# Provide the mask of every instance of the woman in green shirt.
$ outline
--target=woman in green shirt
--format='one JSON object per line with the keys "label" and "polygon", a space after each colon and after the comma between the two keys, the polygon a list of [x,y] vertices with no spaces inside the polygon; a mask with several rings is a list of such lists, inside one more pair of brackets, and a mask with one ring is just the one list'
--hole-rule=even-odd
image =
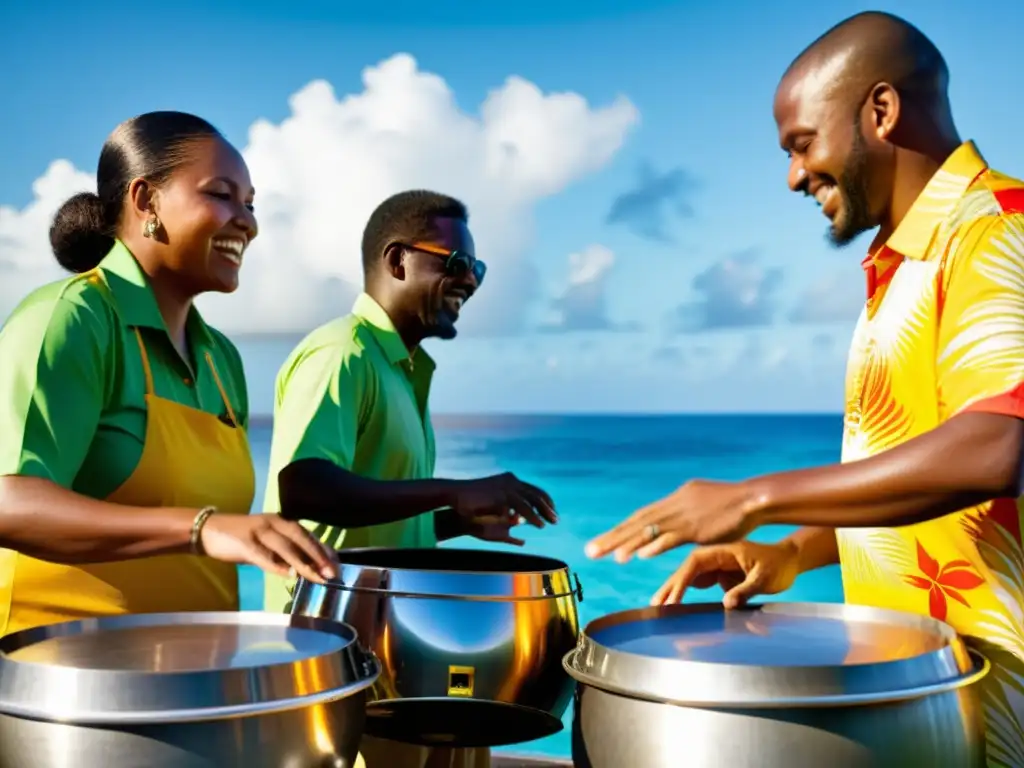
{"label": "woman in green shirt", "polygon": [[0,590],[0,634],[71,619],[120,613],[238,609],[237,563],[252,563],[281,576],[291,570],[318,581],[335,573],[331,555],[300,526],[274,515],[249,515],[254,492],[254,472],[246,435],[249,408],[240,354],[226,337],[204,323],[192,300],[201,292],[234,292],[247,246],[257,234],[248,170],[240,154],[205,120],[179,112],[154,112],[122,122],[105,143],[98,163],[97,192],[73,196],[57,213],[50,235],[57,260],[76,275],[34,291],[16,308],[0,331]]}

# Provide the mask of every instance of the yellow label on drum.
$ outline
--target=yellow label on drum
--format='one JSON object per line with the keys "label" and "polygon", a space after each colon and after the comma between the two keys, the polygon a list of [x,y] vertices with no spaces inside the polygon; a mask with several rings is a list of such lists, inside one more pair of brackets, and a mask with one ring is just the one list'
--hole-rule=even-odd
{"label": "yellow label on drum", "polygon": [[448,696],[472,697],[474,689],[475,668],[466,666],[449,666],[448,681]]}

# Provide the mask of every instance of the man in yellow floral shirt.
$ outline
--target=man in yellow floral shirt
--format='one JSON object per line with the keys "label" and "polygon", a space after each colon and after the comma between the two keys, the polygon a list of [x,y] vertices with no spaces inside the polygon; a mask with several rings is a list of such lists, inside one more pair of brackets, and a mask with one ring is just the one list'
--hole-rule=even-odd
{"label": "man in yellow floral shirt", "polygon": [[[650,556],[687,543],[703,543],[654,597],[653,603],[677,602],[689,586],[724,585],[729,608],[759,593],[775,593],[788,588],[799,573],[840,560],[846,601],[920,613],[947,621],[990,658],[994,668],[983,686],[989,766],[1024,766],[1024,572],[1020,504],[1024,450],[1024,183],[990,169],[973,143],[960,141],[947,96],[948,71],[940,52],[920,31],[895,16],[866,12],[845,21],[814,42],[790,67],[777,90],[774,109],[782,146],[790,158],[790,188],[815,198],[831,222],[830,238],[840,246],[877,227],[864,267],[868,297],[855,334],[848,364],[843,464],[766,476],[735,484],[691,481],[666,498],[649,505],[587,546],[590,556]],[[778,523],[808,526],[774,546],[739,540],[757,525]]]}

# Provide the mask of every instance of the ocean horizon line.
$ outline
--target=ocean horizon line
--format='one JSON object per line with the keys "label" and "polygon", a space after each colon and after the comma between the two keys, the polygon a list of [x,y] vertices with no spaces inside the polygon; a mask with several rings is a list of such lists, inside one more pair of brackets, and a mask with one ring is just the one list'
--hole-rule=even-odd
{"label": "ocean horizon line", "polygon": [[[558,412],[554,411],[460,412],[446,411],[431,413],[435,426],[461,426],[474,423],[486,422],[490,425],[504,420],[520,422],[527,421],[592,419],[643,420],[655,418],[678,419],[711,418],[843,418],[842,411],[772,411],[754,412],[732,411],[630,411],[626,412],[604,411],[585,412],[581,411]],[[273,423],[273,414],[254,414],[250,416],[250,426],[265,426]]]}

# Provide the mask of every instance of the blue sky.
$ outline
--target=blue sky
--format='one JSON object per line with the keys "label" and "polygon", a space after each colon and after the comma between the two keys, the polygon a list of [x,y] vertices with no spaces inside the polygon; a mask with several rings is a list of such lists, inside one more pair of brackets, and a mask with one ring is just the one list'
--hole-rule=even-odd
{"label": "blue sky", "polygon": [[[435,411],[840,411],[845,350],[863,292],[859,263],[863,242],[837,252],[824,242],[825,221],[813,204],[786,191],[786,158],[777,146],[770,105],[777,78],[798,50],[836,21],[869,7],[860,4],[635,2],[391,3],[386,5],[185,0],[170,9],[116,3],[23,5],[6,11],[0,42],[1,83],[3,164],[0,176],[0,280],[10,286],[0,316],[43,270],[48,196],[89,180],[105,135],[123,118],[155,108],[193,110],[218,125],[248,155],[257,187],[281,196],[242,275],[263,291],[217,301],[214,317],[236,340],[245,355],[255,410],[269,409],[273,375],[300,330],[312,323],[301,304],[339,315],[348,309],[363,197],[386,193],[389,184],[424,183],[464,196],[483,228],[481,256],[495,255],[487,286],[465,310],[465,332],[454,342],[430,345],[440,364],[434,395]],[[1017,70],[1009,57],[1024,22],[1024,5],[995,1],[979,15],[977,3],[888,2],[878,6],[914,21],[941,47],[951,66],[954,107],[962,137],[975,139],[991,164],[1015,175],[1024,174],[1024,159],[1013,143],[1024,116]],[[441,77],[454,98],[442,124],[426,112],[445,100],[398,100],[400,85],[365,103],[397,120],[408,144],[355,144],[342,136],[358,107],[344,107],[345,97],[364,93],[364,71],[398,55],[410,54],[419,72]],[[468,147],[464,164],[444,141],[464,129],[485,147],[491,135],[523,136],[523,161],[543,164],[516,188],[467,167],[480,159]],[[530,123],[522,112],[488,119],[484,101],[517,77],[546,95],[570,91],[586,101],[546,110],[547,122]],[[353,163],[353,146],[410,148],[424,160],[375,158]],[[277,302],[272,282],[304,259],[315,266]],[[388,82],[432,88],[396,65]],[[331,179],[313,178],[323,144]],[[502,104],[534,104],[528,87]],[[68,160],[83,176],[64,166],[47,172],[54,159]],[[275,235],[286,218],[302,231]],[[320,79],[334,91],[302,91]],[[287,159],[275,158],[275,147],[288,147]],[[492,128],[472,133],[474,120]]]}

